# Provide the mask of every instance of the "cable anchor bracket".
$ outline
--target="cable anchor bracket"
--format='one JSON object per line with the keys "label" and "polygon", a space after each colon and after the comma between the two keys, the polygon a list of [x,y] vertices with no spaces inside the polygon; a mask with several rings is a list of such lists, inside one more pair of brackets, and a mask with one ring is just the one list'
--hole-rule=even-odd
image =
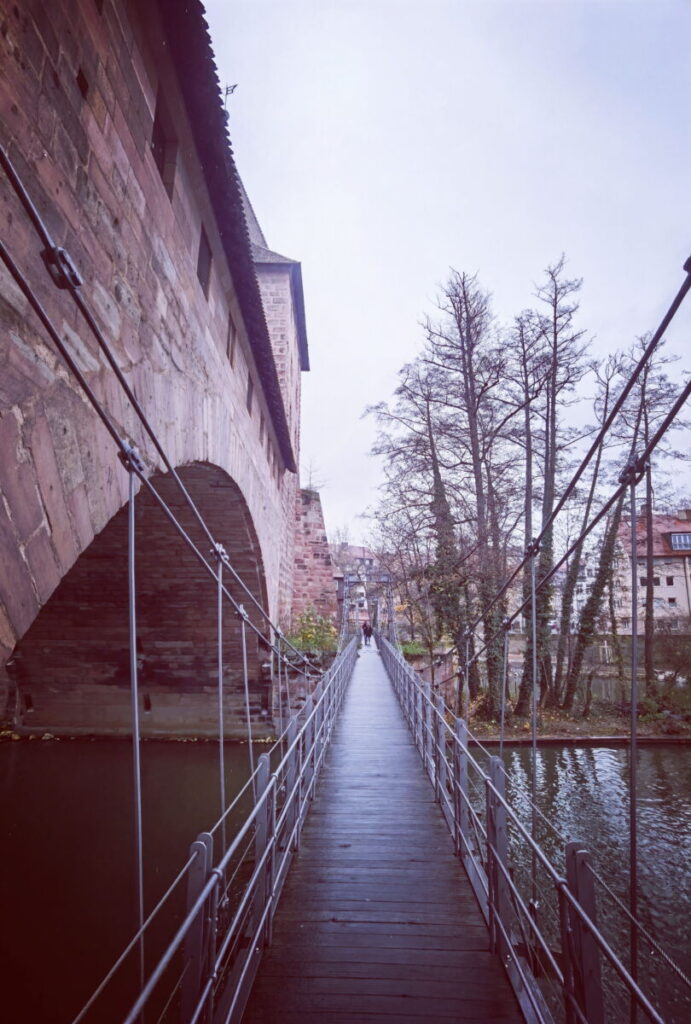
{"label": "cable anchor bracket", "polygon": [[525,549],[525,555],[528,557],[535,557],[540,551],[541,547],[540,543],[539,538],[532,538],[532,539]]}
{"label": "cable anchor bracket", "polygon": [[228,555],[226,549],[222,543],[215,543],[211,550],[211,553],[216,555],[221,561],[227,564],[228,562]]}
{"label": "cable anchor bracket", "polygon": [[127,471],[139,474],[144,474],[146,469],[145,465],[136,447],[125,441],[121,441],[122,447],[118,453],[118,457]]}
{"label": "cable anchor bracket", "polygon": [[55,285],[61,289],[70,289],[82,287],[83,280],[70,254],[63,247],[53,246],[43,250],[41,254],[50,275]]}
{"label": "cable anchor bracket", "polygon": [[648,466],[648,461],[636,455],[632,455],[627,462],[620,474],[618,480],[620,484],[629,486],[638,484],[643,477]]}

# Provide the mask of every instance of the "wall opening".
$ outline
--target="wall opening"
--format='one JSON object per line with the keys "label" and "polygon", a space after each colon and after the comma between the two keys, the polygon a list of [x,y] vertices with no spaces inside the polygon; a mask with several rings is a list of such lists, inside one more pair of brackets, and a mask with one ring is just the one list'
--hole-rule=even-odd
{"label": "wall opening", "polygon": [[[127,505],[116,514],[70,570],[15,649],[10,667],[17,687],[17,726],[26,728],[77,734],[114,734],[130,732],[129,693],[130,689],[127,566]],[[197,561],[148,492],[143,488],[136,497],[138,659],[143,735],[217,735],[217,612],[216,583]],[[177,471],[216,539],[225,547],[232,565],[258,602],[267,607],[266,585],[260,549],[249,511],[236,483],[220,468],[196,462]],[[227,601],[224,605],[224,683],[227,736],[245,736],[240,622]],[[267,660],[267,647],[247,629],[251,714],[258,736],[270,732],[270,682],[260,669]],[[209,558],[209,544],[170,475],[159,475],[152,481],[201,551]],[[226,572],[226,582],[234,597],[251,612],[251,602]],[[30,715],[25,695],[31,695]]]}

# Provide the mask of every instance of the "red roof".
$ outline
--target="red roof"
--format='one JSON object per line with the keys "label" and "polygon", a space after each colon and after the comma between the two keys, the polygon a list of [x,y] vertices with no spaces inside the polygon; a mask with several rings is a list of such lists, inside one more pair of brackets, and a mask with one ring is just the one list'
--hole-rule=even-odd
{"label": "red roof", "polygon": [[[679,515],[653,514],[653,555],[659,557],[680,557],[684,555],[691,555],[691,550],[673,550],[670,541],[670,534],[675,533],[691,534],[691,510],[685,510]],[[642,557],[646,555],[647,541],[645,516],[641,513],[637,518],[636,526],[637,546],[637,556]],[[630,554],[630,518],[623,518],[619,530],[619,538],[626,552]]]}

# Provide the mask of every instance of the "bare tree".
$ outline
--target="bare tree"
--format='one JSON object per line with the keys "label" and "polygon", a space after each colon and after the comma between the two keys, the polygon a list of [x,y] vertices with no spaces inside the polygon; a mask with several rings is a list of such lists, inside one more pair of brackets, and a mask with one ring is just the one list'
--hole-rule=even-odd
{"label": "bare tree", "polygon": [[[541,529],[542,539],[537,565],[537,580],[547,579],[554,565],[554,529],[550,521],[556,502],[556,486],[563,448],[562,417],[570,395],[586,371],[585,354],[587,346],[583,341],[584,331],[576,328],[575,321],[579,307],[577,297],[582,281],[565,277],[565,258],[563,254],[558,261],[546,268],[544,283],[537,287],[536,296],[541,304],[535,312],[544,363],[544,379],[540,397],[539,414],[542,421],[540,460],[542,467]],[[554,585],[549,583],[539,587],[536,603],[536,636],[541,702],[556,705],[551,649]],[[532,686],[532,641],[529,637],[516,710],[518,714],[527,714]]]}

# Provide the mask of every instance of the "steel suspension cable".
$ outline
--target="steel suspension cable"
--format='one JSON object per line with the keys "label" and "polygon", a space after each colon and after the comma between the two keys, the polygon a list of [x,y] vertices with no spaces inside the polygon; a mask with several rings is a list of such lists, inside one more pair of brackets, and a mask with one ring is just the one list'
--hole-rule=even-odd
{"label": "steel suspension cable", "polygon": [[199,854],[196,850],[188,859],[166,891],[162,896],[141,927],[135,934],[113,965],[73,1020],[71,1024],[80,1024],[86,1015],[140,940],[144,933],[187,872]]}
{"label": "steel suspension cable", "polygon": [[249,692],[248,665],[246,635],[246,627],[247,615],[243,607],[240,606],[238,613],[241,618],[241,633],[243,676],[246,717],[248,740],[250,774],[252,781],[253,796],[255,804],[257,798],[255,777],[253,744]]}
{"label": "steel suspension cable", "polygon": [[224,705],[224,684],[223,627],[223,568],[225,551],[221,545],[216,545],[217,559],[217,576],[218,580],[217,595],[217,665],[218,687],[218,724],[219,746],[219,785],[221,832],[221,838],[223,853],[226,848],[226,830],[225,823],[226,805],[224,744],[225,740]]}
{"label": "steel suspension cable", "polygon": [[[691,288],[691,256],[683,265],[686,277],[627,381],[598,432],[588,451],[579,465],[534,542],[540,545],[572,494],[585,470],[607,434],[642,372],[651,358]],[[474,631],[506,592],[525,566],[529,557],[527,552],[524,558],[482,613],[471,624],[469,628]]]}
{"label": "steel suspension cable", "polygon": [[[0,162],[11,184],[45,247],[42,255],[54,283],[69,292],[124,391],[144,429],[212,547],[216,547],[216,541],[204,519],[169,459],[163,447],[117,362],[108,343],[78,290],[81,286],[82,281],[67,252],[56,245],[3,147],[0,146]],[[54,341],[95,408],[98,402],[82,375],[69,357],[63,344],[56,341],[57,332],[48,329],[48,318],[44,315],[42,320]],[[226,568],[259,613],[269,625],[273,624],[268,614],[227,559]],[[116,442],[122,443],[115,430],[108,427]],[[301,652],[286,640],[287,645],[300,657]],[[29,292],[22,288],[34,308]],[[12,271],[17,281],[17,274]]]}
{"label": "steel suspension cable", "polygon": [[[628,471],[633,471],[637,478],[641,477],[648,461],[655,449],[671,426],[682,407],[691,397],[691,381],[689,381],[682,390],[643,451],[637,458],[633,467],[629,466]],[[551,579],[568,560],[578,547],[603,519],[627,490],[629,483],[627,476],[620,484],[603,507],[581,532],[562,557],[553,567],[537,584],[538,591]],[[496,630],[473,656],[472,661],[476,662],[494,640],[501,634]],[[530,602],[529,597],[509,617],[512,622],[524,611]]]}
{"label": "steel suspension cable", "polygon": [[135,832],[135,857],[137,885],[136,892],[138,929],[141,935],[139,950],[140,985],[144,984],[145,968],[143,925],[144,917],[143,843],[142,828],[142,803],[138,677],[137,627],[136,612],[136,566],[135,503],[134,470],[129,468],[128,545],[128,589],[129,637],[133,772]]}
{"label": "steel suspension cable", "polygon": [[[632,920],[637,918],[637,742],[638,666],[638,592],[637,581],[638,569],[636,523],[636,485],[635,472],[630,473],[631,588],[631,670],[630,715],[629,788],[629,902]],[[635,981],[638,977],[638,937],[636,928],[631,921],[629,930],[630,940],[630,972]],[[630,1024],[635,1024],[637,1017],[637,1003],[631,996],[630,1005]],[[635,469],[635,459],[632,459],[631,469]]]}
{"label": "steel suspension cable", "polygon": [[[11,255],[2,241],[0,241],[0,256],[20,289],[83,390],[93,408],[117,446],[119,456],[125,465],[134,461],[134,470],[141,483],[147,488],[177,531],[215,581],[216,573],[206,560],[150,481],[144,474],[144,466],[134,448],[121,437],[110,418],[67,349],[47,314]],[[307,659],[286,639],[278,628],[273,626],[284,642],[309,667]],[[250,620],[249,625],[260,639],[269,646],[271,645],[264,635]],[[239,605],[225,585],[223,589],[226,597],[237,611]],[[227,569],[233,572],[226,555],[224,562]]]}
{"label": "steel suspension cable", "polygon": [[626,905],[596,870],[588,861],[585,866],[616,905],[630,921],[635,923],[639,932],[649,944],[687,987],[691,989],[691,979],[650,933],[638,919],[632,918],[630,910]]}

